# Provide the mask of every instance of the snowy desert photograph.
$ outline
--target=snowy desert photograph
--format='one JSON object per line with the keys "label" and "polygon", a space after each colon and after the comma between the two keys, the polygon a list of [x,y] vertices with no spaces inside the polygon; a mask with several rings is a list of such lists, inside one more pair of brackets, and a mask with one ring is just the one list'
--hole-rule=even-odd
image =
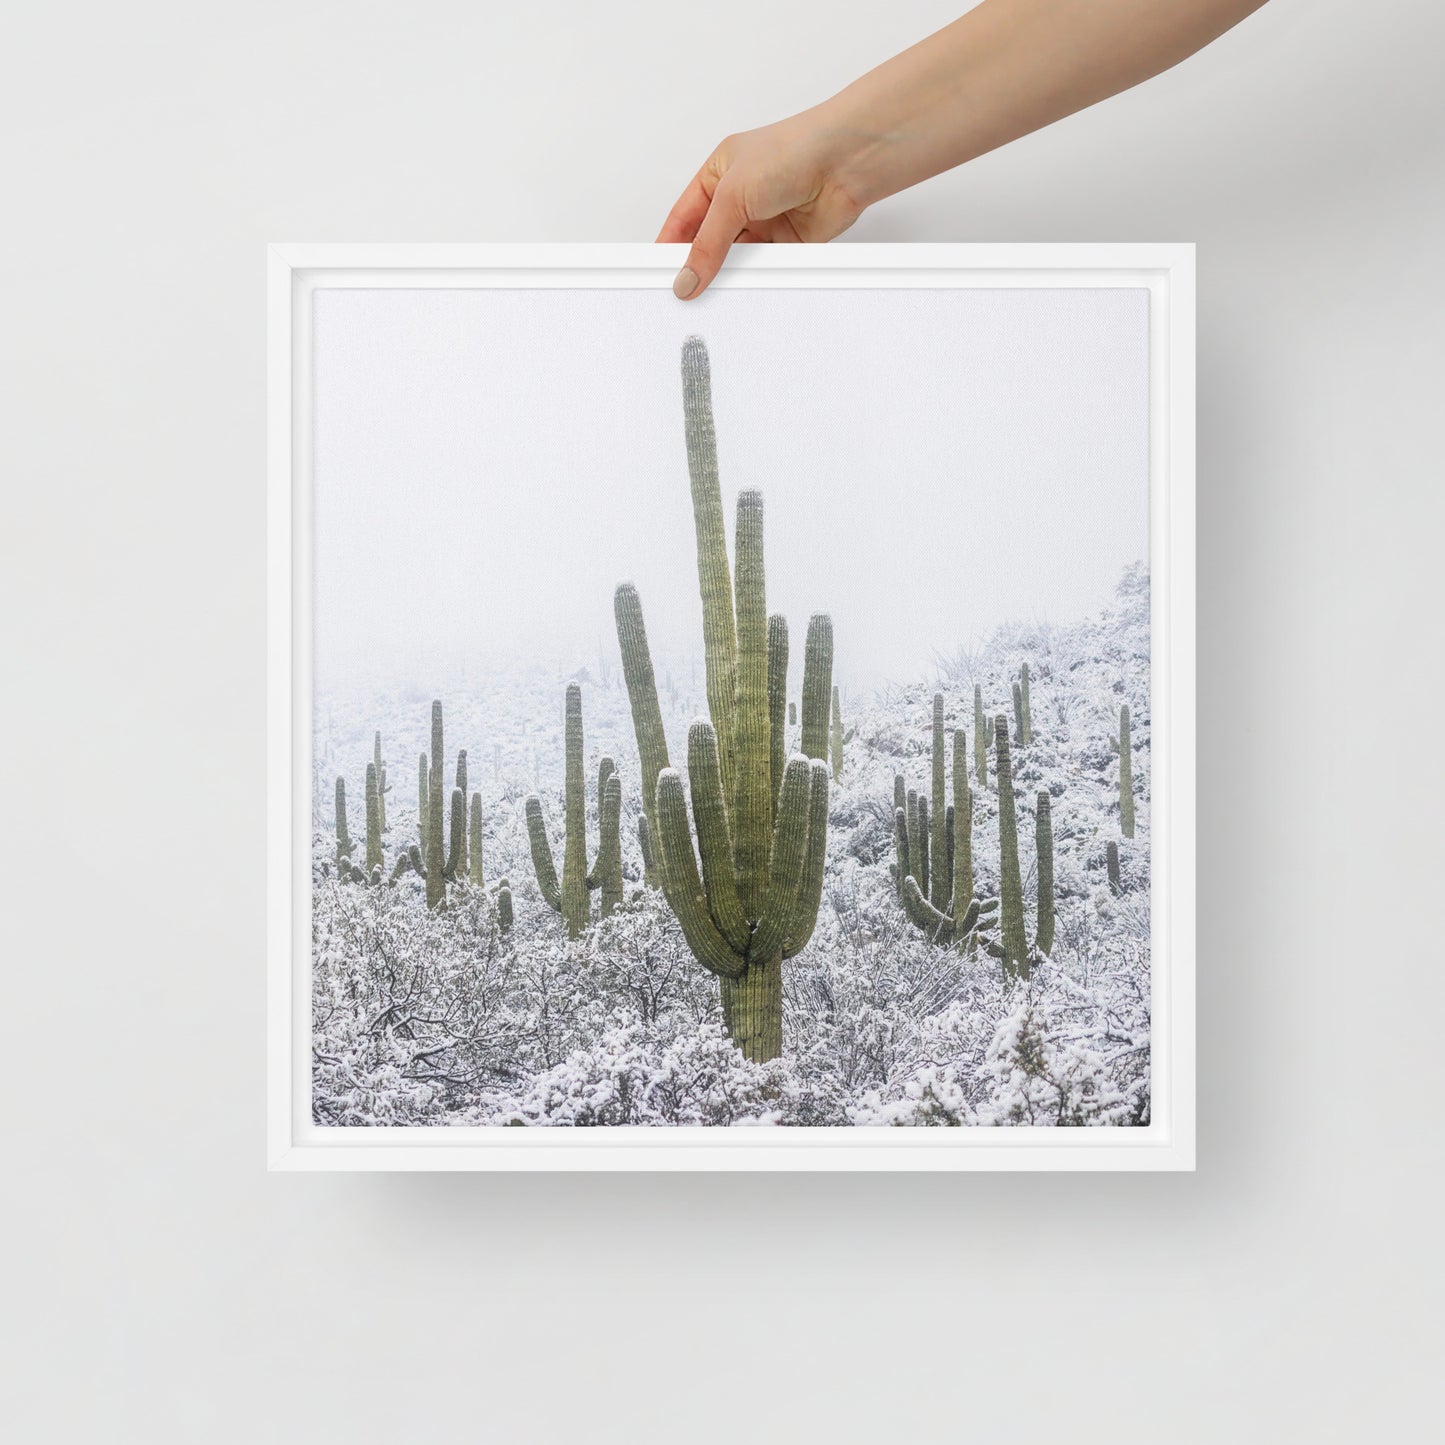
{"label": "snowy desert photograph", "polygon": [[951,290],[718,290],[686,313],[646,290],[320,289],[314,297],[311,968],[311,1113],[318,1126],[538,1126],[1137,1127],[1151,1122],[1149,296],[1129,287]]}

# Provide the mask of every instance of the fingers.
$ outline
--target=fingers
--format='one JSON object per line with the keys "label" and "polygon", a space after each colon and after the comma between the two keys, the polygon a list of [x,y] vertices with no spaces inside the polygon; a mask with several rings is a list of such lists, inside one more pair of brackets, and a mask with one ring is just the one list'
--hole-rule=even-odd
{"label": "fingers", "polygon": [[685,265],[674,282],[674,293],[681,299],[691,299],[701,295],[716,276],[730,248],[749,224],[740,192],[725,179],[716,188],[699,226]]}
{"label": "fingers", "polygon": [[711,199],[711,189],[707,181],[715,185],[716,181],[699,173],[689,184],[668,215],[657,238],[658,243],[692,242],[708,210]]}

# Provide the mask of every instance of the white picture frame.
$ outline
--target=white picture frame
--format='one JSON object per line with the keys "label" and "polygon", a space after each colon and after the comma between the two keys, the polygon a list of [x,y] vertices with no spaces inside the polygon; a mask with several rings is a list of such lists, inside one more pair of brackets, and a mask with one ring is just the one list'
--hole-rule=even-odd
{"label": "white picture frame", "polygon": [[1195,1167],[1195,268],[1192,244],[856,244],[736,247],[715,286],[723,288],[1137,287],[1150,295],[1150,542],[1152,669],[1152,1108],[1147,1127],[1085,1129],[613,1128],[609,1129],[325,1128],[312,1124],[310,1108],[311,665],[310,642],[310,296],[319,287],[670,288],[687,248],[654,245],[273,244],[268,258],[268,601],[267,794],[268,1162],[276,1170],[1187,1170]]}

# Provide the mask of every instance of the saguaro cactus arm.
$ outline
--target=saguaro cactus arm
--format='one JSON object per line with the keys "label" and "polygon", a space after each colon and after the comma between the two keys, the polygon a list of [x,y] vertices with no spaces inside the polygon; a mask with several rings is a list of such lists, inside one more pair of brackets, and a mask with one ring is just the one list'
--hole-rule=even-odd
{"label": "saguaro cactus arm", "polygon": [[451,795],[450,812],[450,840],[448,857],[444,866],[444,875],[447,880],[454,880],[462,866],[466,834],[466,805],[465,796],[460,788],[454,788]]}
{"label": "saguaro cactus arm", "polygon": [[723,799],[717,739],[712,724],[701,720],[693,724],[689,733],[688,769],[702,870],[702,881],[711,917],[730,946],[742,957],[747,954],[750,932],[737,884],[728,813]]}
{"label": "saguaro cactus arm", "polygon": [[766,902],[749,950],[750,959],[766,960],[781,952],[785,941],[796,922],[795,909],[804,874],[810,818],[811,766],[806,758],[796,754],[787,765],[771,849]]}
{"label": "saguaro cactus arm", "polygon": [[738,496],[736,535],[737,652],[734,760],[736,764],[730,819],[739,895],[745,916],[754,920],[762,916],[768,891],[768,872],[773,816],[769,727],[767,632],[763,551],[763,506],[761,493],[747,489]]}
{"label": "saguaro cactus arm", "polygon": [[589,911],[586,848],[586,813],[584,771],[584,744],[580,687],[575,682],[566,689],[565,718],[565,832],[561,892],[562,913],[569,935],[575,937],[587,926]]}
{"label": "saguaro cactus arm", "polygon": [[381,837],[381,809],[378,772],[375,763],[368,763],[366,773],[366,868],[368,873],[382,866],[383,860]]}
{"label": "saguaro cactus arm", "polygon": [[639,752],[644,813],[648,821],[654,845],[660,845],[655,808],[656,785],[659,774],[669,766],[668,750],[657,697],[656,684],[639,596],[633,583],[623,583],[616,589],[614,608],[625,679]]}
{"label": "saguaro cactus arm", "polygon": [[825,870],[830,782],[828,768],[821,760],[812,760],[811,765],[807,850],[792,920],[784,941],[783,952],[785,959],[795,956],[809,943],[815,928],[821,903]]}
{"label": "saguaro cactus arm", "polygon": [[844,735],[841,714],[840,690],[836,684],[832,689],[832,710],[830,736],[832,772],[834,780],[840,780],[843,764]]}
{"label": "saguaro cactus arm", "polygon": [[702,965],[722,978],[738,978],[746,970],[745,958],[733,950],[712,919],[703,890],[688,825],[682,781],[675,769],[667,768],[659,775],[657,787],[657,809],[667,901],[678,919],[689,947]]}
{"label": "saguaro cactus arm", "polygon": [[531,855],[538,884],[544,900],[553,910],[561,912],[561,893],[540,799],[533,793],[525,801],[525,811]]}
{"label": "saguaro cactus arm", "polygon": [[710,360],[703,338],[691,335],[683,343],[681,364],[686,448],[695,524],[700,593],[702,602],[706,681],[709,712],[719,736],[724,794],[733,795],[737,652],[732,590],[726,544],[710,380]]}
{"label": "saguaro cactus arm", "polygon": [[789,646],[787,619],[778,613],[768,617],[768,699],[770,746],[770,774],[772,805],[771,821],[775,821],[777,804],[787,760],[785,711]]}

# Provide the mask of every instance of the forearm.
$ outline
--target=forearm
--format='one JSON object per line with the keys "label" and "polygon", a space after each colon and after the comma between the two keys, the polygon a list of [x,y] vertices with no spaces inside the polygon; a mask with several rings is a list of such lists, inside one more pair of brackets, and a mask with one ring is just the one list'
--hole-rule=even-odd
{"label": "forearm", "polygon": [[860,206],[869,205],[1137,84],[1185,59],[1261,6],[1265,0],[985,0],[968,14],[860,78],[812,113],[837,152],[835,180]]}

